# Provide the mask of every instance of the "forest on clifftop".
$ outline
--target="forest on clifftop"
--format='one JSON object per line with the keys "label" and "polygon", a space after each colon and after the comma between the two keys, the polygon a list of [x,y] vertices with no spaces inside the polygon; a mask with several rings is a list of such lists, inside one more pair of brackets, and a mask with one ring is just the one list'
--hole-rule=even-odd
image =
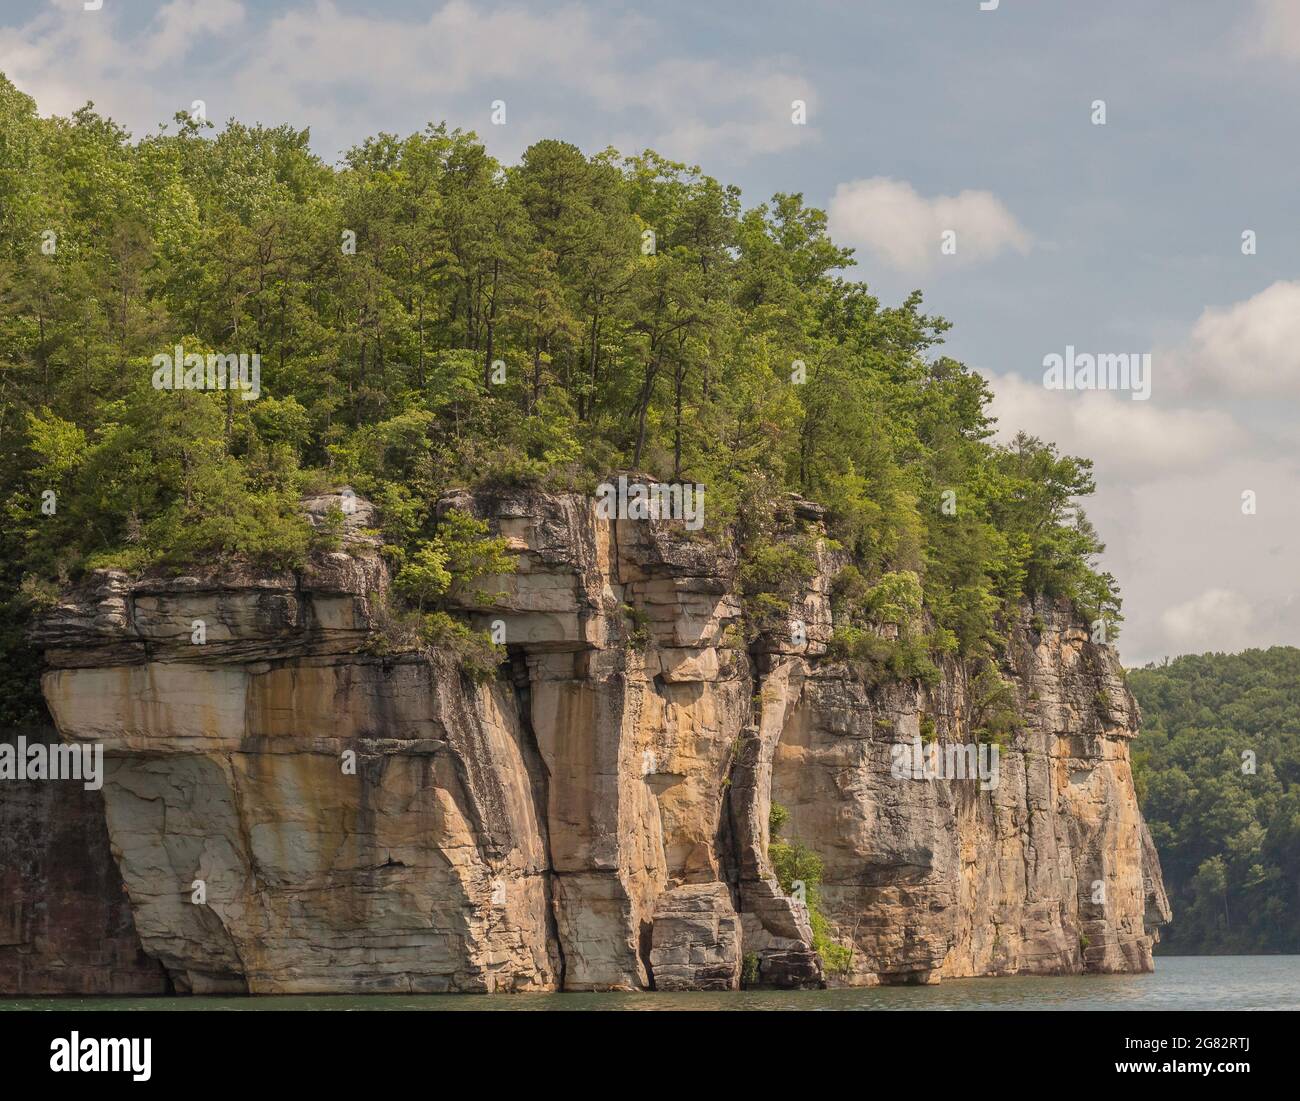
{"label": "forest on clifftop", "polygon": [[[436,578],[455,548],[440,539],[433,504],[448,487],[497,484],[587,492],[616,469],[706,486],[704,537],[735,540],[748,592],[777,605],[808,559],[772,537],[791,492],[826,506],[830,533],[856,563],[836,593],[851,622],[925,608],[925,627],[902,671],[916,672],[931,654],[991,655],[1005,632],[1004,613],[1031,592],[1072,600],[1087,621],[1120,619],[1114,581],[1094,566],[1101,544],[1077,503],[1093,489],[1090,463],[1025,434],[1008,446],[994,443],[985,380],[939,351],[947,322],[924,312],[920,293],[883,305],[851,272],[853,256],[828,238],[825,215],[790,193],[747,207],[736,188],[652,153],[587,155],[563,141],[538,141],[512,166],[497,162],[474,135],[435,124],[411,136],[375,135],[332,167],[311,152],[307,131],[229,123],[219,132],[182,114],[138,141],[88,105],[69,117],[41,117],[35,103],[0,75],[0,504],[3,509],[5,719],[16,722],[36,713],[35,659],[21,638],[29,611],[92,568],[155,569],[223,556],[295,564],[314,538],[296,505],[303,494],[350,486],[376,503],[385,548],[397,569]],[[178,348],[186,355],[258,356],[260,393],[155,388],[156,360]]]}

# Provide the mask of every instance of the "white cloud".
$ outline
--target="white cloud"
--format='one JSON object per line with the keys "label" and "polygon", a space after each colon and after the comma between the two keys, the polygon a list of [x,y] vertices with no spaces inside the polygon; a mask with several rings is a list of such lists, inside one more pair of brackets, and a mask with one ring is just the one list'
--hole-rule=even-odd
{"label": "white cloud", "polygon": [[169,66],[189,53],[191,47],[210,35],[226,33],[241,25],[245,16],[244,5],[238,0],[171,0],[157,12],[143,48],[135,59],[135,65],[146,65],[153,69]]}
{"label": "white cloud", "polygon": [[1164,610],[1160,621],[1169,652],[1175,654],[1217,651],[1235,652],[1255,644],[1254,612],[1248,599],[1238,592],[1221,588],[1210,588],[1194,598]]}
{"label": "white cloud", "polygon": [[[89,99],[137,132],[148,131],[196,98],[205,99],[210,117],[311,126],[318,148],[326,157],[378,130],[418,129],[432,119],[476,130],[507,157],[542,136],[566,136],[597,148],[616,141],[628,152],[647,144],[673,159],[739,159],[788,149],[815,136],[815,91],[792,63],[777,57],[728,62],[666,54],[663,41],[669,31],[642,17],[574,3],[539,12],[517,3],[486,5],[450,0],[412,19],[343,9],[331,0],[300,0],[269,18],[258,19],[237,0],[172,0],[141,30],[130,31],[110,9],[85,14],[79,2],[64,1],[18,28],[0,27],[0,68],[47,113],[67,114]],[[790,104],[796,98],[809,103],[810,125],[792,125]],[[507,126],[490,126],[491,103],[506,100]]]}
{"label": "white cloud", "polygon": [[1248,33],[1254,52],[1300,60],[1300,4],[1293,0],[1257,0],[1253,21]]}
{"label": "white cloud", "polygon": [[1195,324],[1185,345],[1168,357],[1173,367],[1171,379],[1181,392],[1205,391],[1247,397],[1300,396],[1300,282],[1279,281],[1247,300],[1225,307],[1207,307]]}
{"label": "white cloud", "polygon": [[[1182,653],[1293,643],[1300,639],[1300,600],[1293,599],[1295,562],[1300,555],[1300,511],[1293,506],[1300,468],[1293,456],[1278,458],[1270,441],[1235,421],[1227,411],[1173,404],[1158,371],[1152,400],[1135,403],[1126,393],[1045,390],[1039,378],[984,373],[994,394],[991,410],[999,419],[997,437],[1007,441],[1020,429],[1056,443],[1062,451],[1094,459],[1097,492],[1081,503],[1107,546],[1101,565],[1117,577],[1123,594],[1125,619],[1118,648],[1125,663],[1138,664]],[[1257,513],[1242,512],[1242,492],[1248,489],[1257,493]]]}
{"label": "white cloud", "polygon": [[[908,183],[882,176],[839,184],[829,204],[829,226],[832,236],[842,244],[864,247],[882,261],[903,272],[920,273],[930,270],[940,259],[962,265],[989,260],[1009,249],[1023,253],[1029,250],[1031,237],[1000,200],[988,191],[965,190],[954,196],[937,196],[927,200]],[[942,236],[949,230],[956,232],[956,252],[950,256],[941,255]]]}
{"label": "white cloud", "polygon": [[[669,59],[656,64],[645,77],[649,87],[630,89],[627,80],[616,80],[622,91],[616,102],[627,112],[649,108],[658,125],[649,145],[678,159],[698,161],[718,149],[743,149],[755,154],[774,153],[797,145],[814,130],[817,100],[813,86],[786,66],[773,62],[738,68],[711,61]],[[796,99],[805,101],[809,119],[808,125],[795,125],[791,120],[791,106]],[[694,106],[695,112],[683,110],[684,102]]]}
{"label": "white cloud", "polygon": [[1048,390],[1039,379],[985,372],[994,394],[991,410],[998,420],[998,437],[1006,441],[1022,430],[1055,443],[1065,452],[1094,459],[1099,478],[1116,479],[1130,486],[1172,473],[1182,474],[1214,462],[1246,445],[1246,435],[1229,414],[1223,411],[1168,407],[1157,400],[1133,401],[1128,392]]}
{"label": "white cloud", "polygon": [[[1132,485],[1119,478],[1099,479],[1097,495],[1084,506],[1107,545],[1103,566],[1115,574],[1123,589],[1125,618],[1119,648],[1125,663],[1136,664],[1180,653],[1290,643],[1300,641],[1300,599],[1295,599],[1295,562],[1300,556],[1300,513],[1292,505],[1300,474],[1296,460],[1233,452],[1199,470]],[[1242,491],[1249,489],[1258,493],[1256,514],[1242,512]],[[1236,602],[1206,598],[1204,608],[1187,607],[1211,591],[1228,591]],[[1249,635],[1242,633],[1243,608],[1249,611]],[[1197,623],[1211,626],[1194,632]]]}
{"label": "white cloud", "polygon": [[[117,16],[107,11],[86,12],[76,0],[57,0],[21,28],[0,26],[0,68],[21,90],[35,98],[42,112],[67,114],[83,105],[90,96],[87,89],[87,76],[99,74],[110,75],[115,82],[123,85],[127,77],[112,34]],[[137,107],[138,99],[123,86],[123,99]]]}

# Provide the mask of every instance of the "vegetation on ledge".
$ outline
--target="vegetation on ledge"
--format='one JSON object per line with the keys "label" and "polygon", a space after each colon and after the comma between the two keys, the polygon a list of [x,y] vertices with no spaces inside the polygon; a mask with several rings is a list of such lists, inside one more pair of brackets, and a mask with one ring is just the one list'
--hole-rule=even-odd
{"label": "vegetation on ledge", "polygon": [[813,937],[812,945],[821,960],[824,972],[831,976],[847,973],[851,967],[852,950],[834,941],[831,923],[824,913],[820,890],[824,867],[821,859],[815,852],[796,840],[786,841],[779,836],[789,818],[788,808],[774,802],[770,809],[768,855],[782,890],[788,896],[799,895],[806,904]]}

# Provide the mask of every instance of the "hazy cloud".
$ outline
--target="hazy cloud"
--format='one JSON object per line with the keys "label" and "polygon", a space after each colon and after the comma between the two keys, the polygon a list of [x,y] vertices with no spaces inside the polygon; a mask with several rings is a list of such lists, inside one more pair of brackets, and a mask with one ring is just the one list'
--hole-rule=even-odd
{"label": "hazy cloud", "polygon": [[[1156,401],[1132,402],[1129,392],[1048,390],[1038,379],[1009,374],[1000,376],[985,372],[994,394],[991,410],[998,420],[998,438],[1009,439],[1022,430],[1058,444],[1062,451],[1092,458],[1100,475],[1133,484],[1167,474],[1193,471],[1217,460],[1223,454],[1243,448],[1249,442],[1245,432],[1226,411],[1211,409],[1171,408]],[[1157,390],[1160,382],[1158,360],[1152,367]]]}
{"label": "hazy cloud", "polygon": [[[542,11],[519,4],[484,5],[448,0],[418,18],[343,10],[330,0],[302,0],[260,20],[238,0],[171,0],[142,30],[130,31],[110,5],[95,13],[82,12],[80,0],[64,0],[18,28],[0,28],[0,68],[47,113],[67,114],[89,99],[140,134],[202,98],[211,117],[311,126],[326,157],[378,130],[418,129],[432,119],[478,130],[500,155],[513,156],[537,138],[563,136],[599,147],[616,140],[628,151],[650,144],[672,159],[742,159],[789,149],[815,136],[815,90],[790,61],[762,56],[737,62],[665,53],[662,28],[646,17],[575,3]],[[800,98],[809,105],[808,125],[792,124],[790,103]],[[493,100],[506,101],[506,126],[490,126]]]}
{"label": "hazy cloud", "polygon": [[1257,0],[1252,26],[1249,31],[1250,40],[1255,52],[1300,60],[1300,4],[1293,0]]}
{"label": "hazy cloud", "polygon": [[238,0],[171,0],[160,8],[148,32],[142,49],[135,60],[137,64],[144,63],[155,69],[173,64],[176,59],[189,53],[192,47],[213,34],[223,34],[241,26],[245,16],[244,5]]}
{"label": "hazy cloud", "polygon": [[1167,609],[1160,618],[1169,653],[1190,653],[1214,651],[1233,652],[1254,645],[1253,626],[1255,615],[1249,602],[1242,594],[1222,588],[1211,588],[1191,599]]}
{"label": "hazy cloud", "polygon": [[[997,438],[1006,441],[1021,429],[1056,443],[1062,451],[1094,459],[1097,492],[1082,504],[1107,545],[1102,564],[1122,583],[1125,620],[1118,648],[1126,664],[1138,664],[1181,653],[1270,645],[1300,638],[1300,602],[1279,598],[1291,590],[1295,547],[1300,545],[1300,511],[1293,504],[1300,468],[1296,456],[1276,457],[1274,440],[1240,423],[1226,409],[1178,404],[1163,385],[1158,357],[1153,400],[1133,403],[1125,392],[1046,390],[1038,377],[984,372],[994,395],[991,411],[998,417]],[[1242,512],[1242,492],[1255,492],[1257,512]]]}

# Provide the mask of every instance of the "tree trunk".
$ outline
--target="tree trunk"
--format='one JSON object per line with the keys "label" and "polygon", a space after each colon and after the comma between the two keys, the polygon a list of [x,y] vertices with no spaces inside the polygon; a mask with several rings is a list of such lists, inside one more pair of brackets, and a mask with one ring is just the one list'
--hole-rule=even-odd
{"label": "tree trunk", "polygon": [[632,464],[634,468],[639,467],[644,446],[646,421],[654,380],[659,364],[657,354],[648,362],[642,391],[639,401],[637,441]]}
{"label": "tree trunk", "polygon": [[490,392],[492,365],[494,354],[495,321],[497,309],[497,299],[500,259],[494,260],[490,299],[486,329],[486,351],[484,361],[484,380],[485,390]]}

